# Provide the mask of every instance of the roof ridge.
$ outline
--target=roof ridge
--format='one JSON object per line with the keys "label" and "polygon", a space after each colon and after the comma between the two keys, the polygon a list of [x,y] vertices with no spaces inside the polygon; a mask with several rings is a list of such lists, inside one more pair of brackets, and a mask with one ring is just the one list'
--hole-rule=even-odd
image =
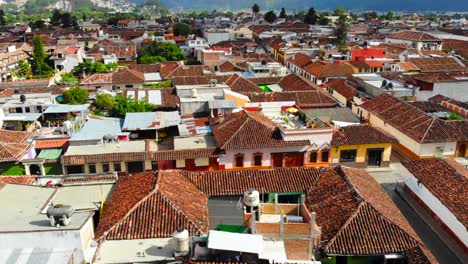
{"label": "roof ridge", "polygon": [[229,142],[233,139],[235,135],[237,135],[246,124],[249,118],[250,118],[248,114],[247,114],[245,110],[244,109],[244,114],[247,115],[247,121],[246,119],[243,123],[229,139],[225,142],[221,148],[225,148],[226,144],[227,146]]}
{"label": "roof ridge", "polygon": [[424,141],[425,138],[431,129],[431,128],[433,125],[435,121],[435,118],[433,117],[430,125],[429,126],[426,130],[420,141],[420,142]]}
{"label": "roof ridge", "polygon": [[[158,178],[154,180],[154,188],[146,195],[136,203],[135,204],[121,219],[115,222],[113,226],[106,231],[99,237],[98,236],[97,240],[100,240],[105,237],[125,220],[144,202],[157,192],[157,187],[158,189],[157,181],[159,180],[159,176]],[[158,177],[160,172],[161,171],[158,171]],[[128,177],[132,177],[134,176],[130,176]]]}

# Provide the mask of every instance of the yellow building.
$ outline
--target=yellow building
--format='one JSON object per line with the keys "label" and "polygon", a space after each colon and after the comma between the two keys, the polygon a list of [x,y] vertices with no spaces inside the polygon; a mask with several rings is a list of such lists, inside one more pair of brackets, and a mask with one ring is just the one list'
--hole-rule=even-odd
{"label": "yellow building", "polygon": [[331,163],[339,163],[353,167],[385,167],[389,165],[392,148],[392,143],[397,143],[397,139],[390,135],[376,128],[366,124],[367,125],[354,125],[343,127],[335,131],[332,138],[330,154]]}

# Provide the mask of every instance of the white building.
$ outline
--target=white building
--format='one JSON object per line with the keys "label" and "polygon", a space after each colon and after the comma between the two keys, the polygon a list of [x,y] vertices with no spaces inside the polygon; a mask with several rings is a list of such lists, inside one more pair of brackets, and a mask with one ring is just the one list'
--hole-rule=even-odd
{"label": "white building", "polygon": [[277,62],[247,62],[248,68],[248,70],[253,76],[258,77],[277,77],[286,76],[288,73],[288,69],[279,63]]}
{"label": "white building", "polygon": [[224,29],[219,29],[213,28],[204,31],[204,36],[207,41],[207,44],[212,45],[223,41],[227,41],[230,40],[230,33],[229,31]]}

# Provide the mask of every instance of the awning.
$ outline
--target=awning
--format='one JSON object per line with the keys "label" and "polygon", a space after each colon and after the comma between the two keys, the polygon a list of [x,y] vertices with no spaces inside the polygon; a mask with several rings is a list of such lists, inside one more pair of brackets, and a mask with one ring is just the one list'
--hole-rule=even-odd
{"label": "awning", "polygon": [[235,233],[219,231],[214,230],[210,230],[209,235],[208,244],[208,248],[213,249],[230,251],[239,252],[244,252],[260,254],[263,252],[263,235],[245,234]]}
{"label": "awning", "polygon": [[36,158],[50,160],[55,160],[59,158],[62,152],[62,149],[43,149]]}

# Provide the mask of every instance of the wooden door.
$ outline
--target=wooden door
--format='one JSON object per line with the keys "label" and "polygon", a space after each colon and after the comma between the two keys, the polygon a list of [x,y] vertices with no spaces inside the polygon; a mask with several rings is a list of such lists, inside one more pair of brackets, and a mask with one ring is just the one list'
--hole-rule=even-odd
{"label": "wooden door", "polygon": [[285,154],[285,167],[292,167],[303,166],[304,158],[304,154],[302,153],[289,153]]}
{"label": "wooden door", "polygon": [[272,153],[271,156],[271,162],[273,167],[282,167],[283,160],[283,156],[282,153]]}
{"label": "wooden door", "polygon": [[195,164],[195,160],[193,159],[186,159],[185,162],[185,169],[189,171],[195,171],[196,166]]}
{"label": "wooden door", "polygon": [[217,157],[210,157],[209,160],[209,171],[212,171],[219,170],[219,166],[218,159]]}

